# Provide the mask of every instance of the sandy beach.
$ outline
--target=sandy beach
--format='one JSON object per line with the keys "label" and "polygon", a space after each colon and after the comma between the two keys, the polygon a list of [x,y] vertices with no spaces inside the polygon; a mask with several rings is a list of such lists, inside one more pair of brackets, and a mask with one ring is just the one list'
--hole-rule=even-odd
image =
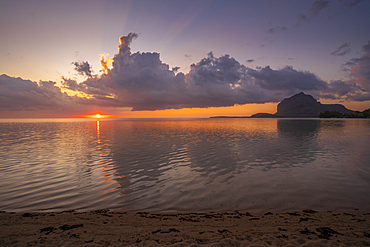
{"label": "sandy beach", "polygon": [[136,212],[111,212],[107,209],[88,212],[69,211],[54,213],[18,213],[0,212],[0,246],[7,246],[160,246],[164,245],[175,246],[370,246],[370,212],[318,212],[311,210],[307,210],[296,212],[270,212],[255,214],[251,214],[247,212],[236,212],[184,213],[158,213]]}

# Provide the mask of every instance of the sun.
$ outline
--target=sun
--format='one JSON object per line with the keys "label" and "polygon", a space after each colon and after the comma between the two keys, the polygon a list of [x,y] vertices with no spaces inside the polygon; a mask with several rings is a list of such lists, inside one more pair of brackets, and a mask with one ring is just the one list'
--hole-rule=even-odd
{"label": "sun", "polygon": [[98,113],[94,114],[88,115],[83,115],[80,117],[91,118],[99,119],[104,118],[108,118],[111,116],[109,115],[105,115]]}
{"label": "sun", "polygon": [[107,115],[99,113],[95,113],[95,114],[82,115],[78,115],[77,117],[82,118],[92,118],[96,119],[109,118],[118,118],[123,116],[119,115]]}

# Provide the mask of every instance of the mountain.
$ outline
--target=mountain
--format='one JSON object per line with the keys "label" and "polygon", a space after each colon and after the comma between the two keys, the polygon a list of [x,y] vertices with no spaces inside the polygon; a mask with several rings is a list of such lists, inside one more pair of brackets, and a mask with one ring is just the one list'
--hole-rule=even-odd
{"label": "mountain", "polygon": [[289,98],[284,99],[279,103],[277,107],[277,111],[275,114],[259,113],[253,115],[250,117],[292,117],[296,118],[309,117],[319,117],[320,112],[331,111],[336,111],[342,113],[350,113],[355,112],[348,109],[340,104],[323,104],[319,102],[310,95],[307,95],[302,92]]}

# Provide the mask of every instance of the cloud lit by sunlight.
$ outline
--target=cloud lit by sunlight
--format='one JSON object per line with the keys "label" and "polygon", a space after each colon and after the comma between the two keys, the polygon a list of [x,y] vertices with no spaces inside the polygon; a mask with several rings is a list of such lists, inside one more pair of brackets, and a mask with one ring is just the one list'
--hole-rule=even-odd
{"label": "cloud lit by sunlight", "polygon": [[100,62],[102,69],[102,70],[104,74],[108,74],[108,73],[112,66],[113,58],[107,58],[105,54],[101,54],[101,58]]}

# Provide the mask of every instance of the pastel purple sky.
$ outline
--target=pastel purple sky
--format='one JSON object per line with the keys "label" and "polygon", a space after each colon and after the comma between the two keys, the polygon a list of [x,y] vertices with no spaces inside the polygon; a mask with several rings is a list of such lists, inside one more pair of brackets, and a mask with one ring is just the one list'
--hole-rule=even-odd
{"label": "pastel purple sky", "polygon": [[[0,6],[1,41],[0,46],[0,76],[0,109],[3,117],[15,117],[29,116],[26,112],[49,114],[56,116],[76,115],[98,111],[120,115],[130,114],[130,110],[146,111],[187,108],[230,107],[244,104],[244,111],[237,115],[251,115],[256,104],[274,104],[300,91],[311,94],[322,102],[341,103],[354,110],[363,110],[370,107],[370,1],[362,0],[301,0],[280,1],[258,0],[232,1],[228,0],[200,1],[165,1],[161,0],[135,1],[10,1],[1,0]],[[100,63],[100,53],[114,60],[107,75],[103,75]],[[135,36],[118,52],[119,38],[124,36],[127,41],[130,33]],[[87,75],[84,63],[90,71]]]}

